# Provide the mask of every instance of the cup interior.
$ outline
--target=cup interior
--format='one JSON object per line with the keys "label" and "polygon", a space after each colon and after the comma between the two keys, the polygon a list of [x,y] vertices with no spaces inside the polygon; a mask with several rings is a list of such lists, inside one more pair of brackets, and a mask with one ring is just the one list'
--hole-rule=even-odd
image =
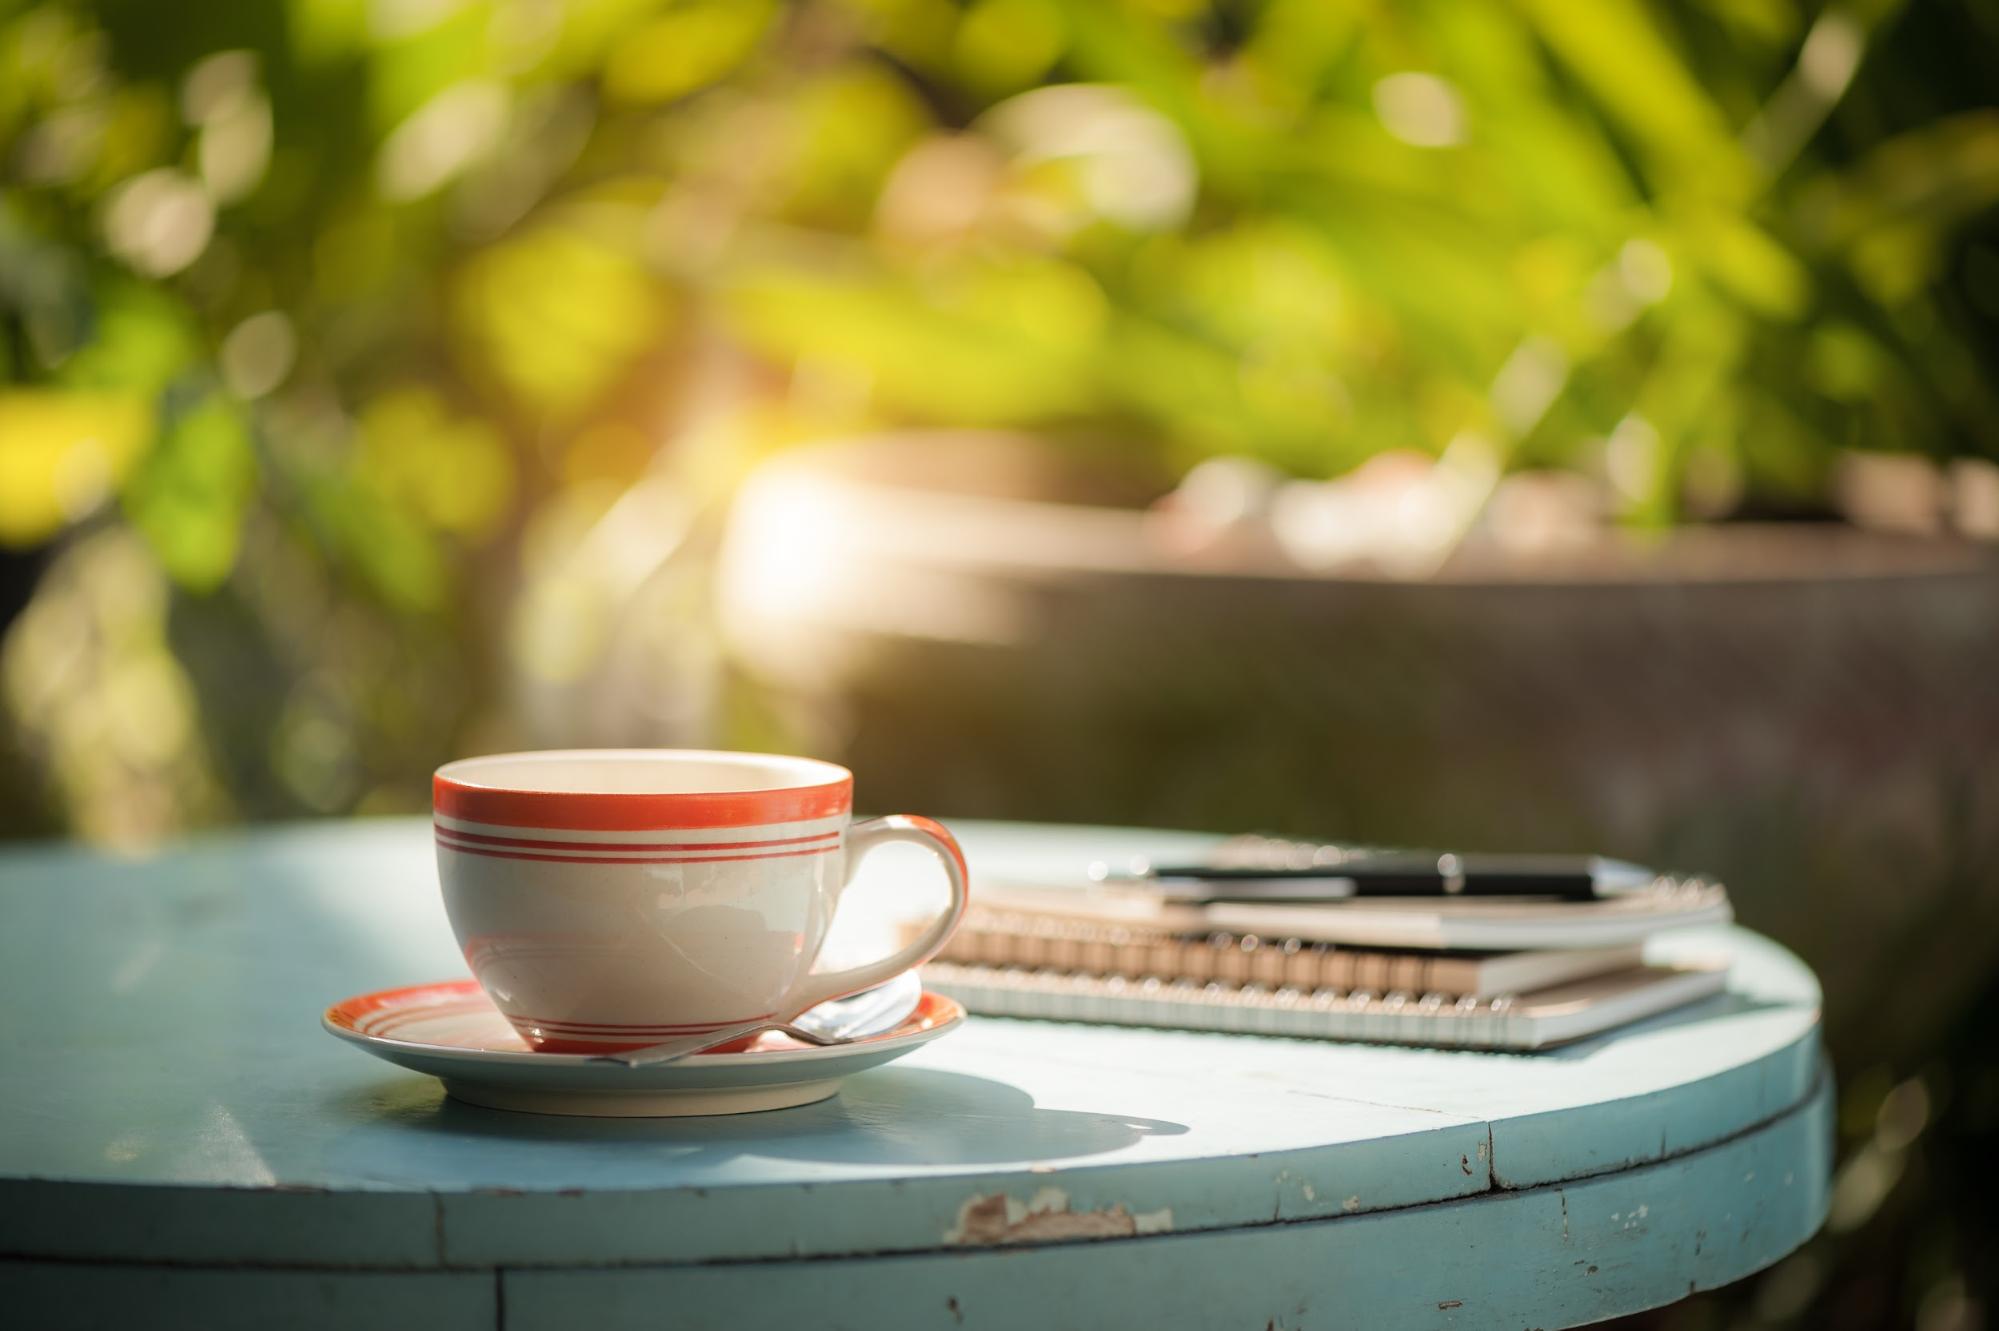
{"label": "cup interior", "polygon": [[684,750],[566,750],[493,755],[457,760],[438,768],[438,777],[471,789],[524,793],[631,795],[745,794],[813,788],[847,780],[850,773],[833,763],[791,756]]}

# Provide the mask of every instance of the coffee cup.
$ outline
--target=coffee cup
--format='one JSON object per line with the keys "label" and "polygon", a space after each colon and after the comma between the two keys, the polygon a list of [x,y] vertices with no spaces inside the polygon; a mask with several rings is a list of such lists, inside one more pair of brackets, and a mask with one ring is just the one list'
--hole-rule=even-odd
{"label": "coffee cup", "polygon": [[[435,838],[444,905],[464,955],[480,985],[530,1046],[544,1052],[599,1053],[631,1049],[763,1019],[787,1020],[819,1003],[874,986],[927,960],[944,944],[967,906],[967,877],[962,852],[947,829],[926,817],[901,815],[853,821],[851,772],[831,763],[799,757],[707,751],[634,749],[524,752],[463,759],[438,768],[433,782]],[[935,852],[950,885],[950,905],[914,942],[878,961],[825,974],[814,969],[841,896],[868,850],[888,842],[911,842]]]}

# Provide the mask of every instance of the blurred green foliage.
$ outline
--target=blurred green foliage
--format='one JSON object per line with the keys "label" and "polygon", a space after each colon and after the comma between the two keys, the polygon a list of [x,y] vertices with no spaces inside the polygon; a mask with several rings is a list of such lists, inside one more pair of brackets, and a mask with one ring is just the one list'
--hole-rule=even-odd
{"label": "blurred green foliage", "polygon": [[[1901,14],[1892,2],[1364,4],[1169,0],[828,0],[803,4],[586,0],[303,0],[243,6],[54,1],[0,6],[0,519],[20,617],[8,640],[9,710],[57,815],[93,837],[140,840],[198,816],[403,803],[438,750],[494,709],[492,644],[539,527],[576,525],[662,466],[698,499],[785,440],[900,423],[1008,425],[1099,442],[1173,468],[1221,451],[1255,454],[1303,475],[1335,475],[1374,453],[1480,436],[1512,463],[1605,471],[1633,521],[1818,505],[1837,449],[1857,446],[1999,456],[1992,368],[1999,265],[1989,226],[1999,187],[1999,114],[1984,104],[1994,18],[1981,6]],[[215,794],[126,796],[159,776],[95,757],[91,621],[88,545],[174,606],[151,639],[189,714],[166,722]]]}

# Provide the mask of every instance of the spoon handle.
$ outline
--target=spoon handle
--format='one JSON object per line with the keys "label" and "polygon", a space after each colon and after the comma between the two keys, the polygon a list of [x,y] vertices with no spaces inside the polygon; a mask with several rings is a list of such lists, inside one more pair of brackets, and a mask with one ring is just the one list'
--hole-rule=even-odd
{"label": "spoon handle", "polygon": [[630,1067],[651,1067],[671,1063],[699,1053],[714,1046],[781,1025],[767,1017],[734,1026],[685,1036],[643,1048],[593,1056],[591,1061],[614,1063]]}

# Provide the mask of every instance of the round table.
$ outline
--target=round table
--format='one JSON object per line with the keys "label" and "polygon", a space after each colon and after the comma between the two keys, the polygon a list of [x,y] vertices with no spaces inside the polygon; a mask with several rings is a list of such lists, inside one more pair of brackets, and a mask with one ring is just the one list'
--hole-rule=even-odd
{"label": "round table", "polygon": [[[48,847],[0,854],[1,948],[11,1012],[0,1034],[0,1301],[30,1325],[659,1327],[728,1324],[856,1327],[1557,1327],[1630,1313],[1743,1277],[1796,1248],[1823,1219],[1831,1164],[1831,1101],[1813,976],[1784,950],[1743,930],[1694,931],[1654,944],[1661,953],[1728,950],[1735,966],[1726,996],[1552,1053],[1503,1055],[981,1018],[814,1106],[721,1119],[595,1120],[512,1114],[450,1102],[436,1081],[367,1058],[317,1028],[325,1003],[358,991],[463,974],[436,892],[428,823],[384,820],[284,827],[197,841],[137,862]],[[1201,842],[1189,835],[956,822],[976,873],[1041,873],[1139,849],[1182,855]]]}

